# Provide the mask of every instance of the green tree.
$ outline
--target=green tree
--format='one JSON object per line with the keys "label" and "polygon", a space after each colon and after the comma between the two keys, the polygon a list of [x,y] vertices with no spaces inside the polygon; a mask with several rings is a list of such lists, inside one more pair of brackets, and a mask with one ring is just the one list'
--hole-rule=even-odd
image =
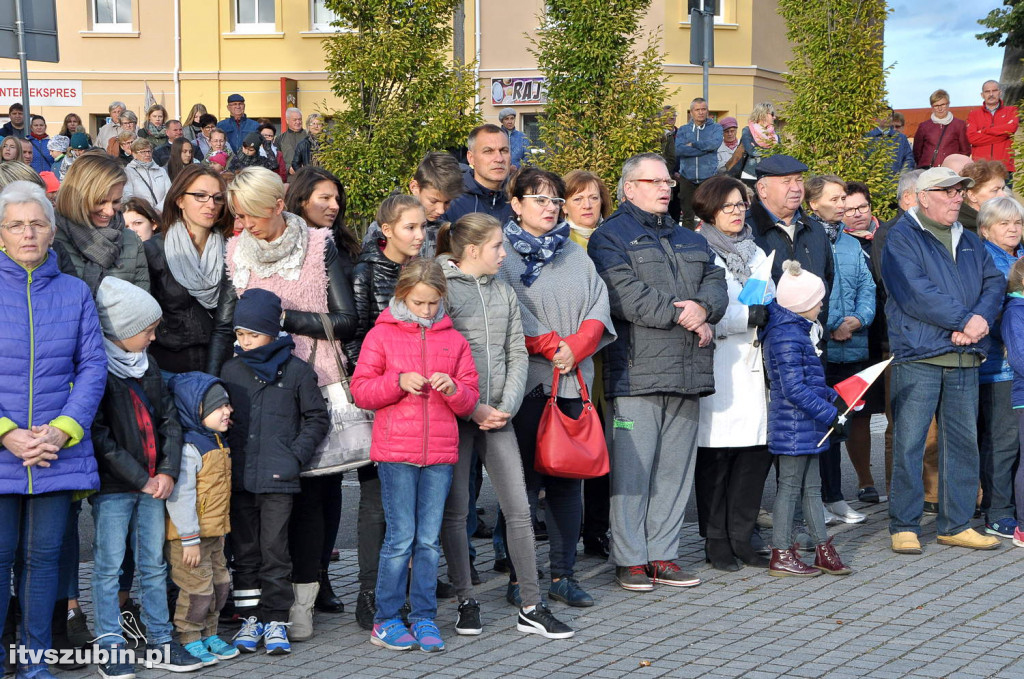
{"label": "green tree", "polygon": [[1024,5],[1018,0],[1004,0],[1003,7],[991,10],[986,16],[977,22],[989,30],[976,34],[977,38],[982,40],[989,46],[997,46],[1024,47]]}
{"label": "green tree", "polygon": [[663,129],[660,113],[666,94],[659,39],[656,35],[642,36],[639,26],[649,7],[651,0],[549,0],[543,26],[531,49],[546,80],[547,104],[540,128],[540,141],[547,151],[540,162],[544,167],[563,174],[574,169],[585,169],[597,173],[614,192],[623,161],[638,153],[659,150],[659,139]]}
{"label": "green tree", "polygon": [[794,53],[786,79],[793,97],[780,108],[784,120],[783,141],[775,151],[793,155],[808,165],[811,172],[835,174],[845,179],[864,181],[871,190],[875,212],[881,219],[890,215],[889,205],[895,195],[896,179],[890,174],[896,146],[888,140],[870,140],[864,134],[875,127],[880,116],[887,113],[885,79],[888,69],[883,66],[883,27],[888,10],[886,0],[779,0],[779,13],[786,20],[788,38]]}
{"label": "green tree", "polygon": [[422,157],[428,152],[462,145],[471,129],[481,122],[479,111],[472,105],[476,92],[473,64],[455,64],[450,54],[454,11],[460,0],[327,0],[325,5],[339,17],[335,25],[344,30],[323,40],[332,92],[346,104],[344,109],[332,113],[333,120],[320,151],[320,161],[343,180],[348,190],[348,206],[356,220],[369,221],[380,203],[394,188],[404,188]]}

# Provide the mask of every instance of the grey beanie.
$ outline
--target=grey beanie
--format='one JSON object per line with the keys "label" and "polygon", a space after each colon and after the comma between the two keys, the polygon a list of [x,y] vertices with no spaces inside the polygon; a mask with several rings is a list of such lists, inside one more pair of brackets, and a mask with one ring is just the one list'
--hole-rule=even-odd
{"label": "grey beanie", "polygon": [[70,145],[70,137],[58,134],[50,138],[47,148],[50,151],[66,152]]}
{"label": "grey beanie", "polygon": [[516,116],[516,110],[510,107],[506,107],[499,111],[498,116],[499,122],[510,115]]}
{"label": "grey beanie", "polygon": [[96,293],[96,305],[103,334],[111,340],[124,340],[140,333],[162,317],[163,313],[159,304],[148,292],[133,284],[108,275],[102,281]]}

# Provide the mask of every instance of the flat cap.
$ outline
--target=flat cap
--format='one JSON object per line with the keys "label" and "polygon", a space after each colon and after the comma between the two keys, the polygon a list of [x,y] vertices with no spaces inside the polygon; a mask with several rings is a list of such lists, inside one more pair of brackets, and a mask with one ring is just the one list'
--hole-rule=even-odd
{"label": "flat cap", "polygon": [[244,103],[245,101],[244,97],[239,94],[235,93],[230,95],[227,99],[227,103]]}
{"label": "flat cap", "polygon": [[777,154],[761,160],[756,169],[756,174],[758,178],[769,176],[781,176],[804,173],[808,171],[808,166],[791,156],[783,154]]}

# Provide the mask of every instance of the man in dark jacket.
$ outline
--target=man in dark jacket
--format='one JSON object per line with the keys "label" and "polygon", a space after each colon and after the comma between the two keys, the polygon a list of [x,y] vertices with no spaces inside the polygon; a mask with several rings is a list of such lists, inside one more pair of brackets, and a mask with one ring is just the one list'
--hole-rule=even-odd
{"label": "man in dark jacket", "polygon": [[804,269],[820,277],[825,282],[827,290],[819,320],[824,328],[827,324],[829,298],[833,281],[833,256],[830,242],[822,227],[805,218],[800,208],[804,198],[803,174],[809,168],[791,156],[780,154],[763,159],[758,165],[756,189],[758,198],[747,213],[747,224],[751,227],[757,244],[767,253],[775,252],[771,278],[777,283],[782,273],[782,262],[792,259],[799,261]]}
{"label": "man in dark jacket", "polygon": [[505,194],[505,184],[509,175],[511,159],[508,136],[497,125],[485,124],[472,129],[467,142],[467,159],[472,169],[464,174],[464,193],[451,202],[447,210],[441,217],[442,221],[454,222],[463,215],[475,212],[482,212],[496,217],[503,226],[512,217],[512,211]]}
{"label": "man in dark jacket", "polygon": [[891,386],[894,427],[894,464],[890,502],[890,532],[893,552],[921,554],[919,536],[923,502],[922,461],[926,435],[933,416],[937,416],[940,435],[937,541],[941,544],[979,549],[997,549],[998,538],[982,535],[970,527],[979,475],[979,458],[977,432],[979,368],[987,348],[984,340],[1001,307],[1006,283],[980,239],[956,222],[965,189],[973,185],[974,181],[941,167],[924,171],[917,183],[918,206],[905,213],[889,231],[882,255],[882,275],[888,295],[886,307],[891,349],[895,357]]}
{"label": "man in dark jacket", "polygon": [[714,255],[703,237],[678,225],[667,214],[673,182],[661,156],[647,152],[625,162],[619,187],[620,207],[590,238],[588,252],[607,287],[618,340],[605,349],[604,388],[611,405],[613,421],[611,448],[611,559],[616,565],[616,582],[629,591],[650,591],[655,583],[684,587],[700,584],[699,578],[683,573],[676,564],[678,537],[693,477],[700,396],[714,392],[712,331],[710,326],[722,318],[729,300],[723,270],[714,264]]}

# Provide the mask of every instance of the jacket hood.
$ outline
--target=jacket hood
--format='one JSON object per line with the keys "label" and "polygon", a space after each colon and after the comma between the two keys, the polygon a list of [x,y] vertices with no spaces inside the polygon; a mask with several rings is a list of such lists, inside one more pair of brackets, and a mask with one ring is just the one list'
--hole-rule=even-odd
{"label": "jacket hood", "polygon": [[466,193],[476,195],[491,201],[497,197],[504,200],[504,191],[507,180],[503,182],[501,188],[494,190],[485,187],[476,180],[473,169],[471,168],[464,173],[464,189]]}
{"label": "jacket hood", "polygon": [[494,277],[486,274],[484,274],[478,277],[464,272],[455,265],[452,255],[448,254],[438,255],[436,260],[441,266],[445,276],[446,280],[457,280],[466,282],[474,285],[478,282],[481,284],[488,284]]}
{"label": "jacket hood", "polygon": [[224,385],[219,378],[202,372],[188,372],[175,375],[168,381],[168,388],[172,392],[182,427],[186,431],[198,432],[206,436],[211,436],[216,433],[204,426],[200,417],[203,400],[210,388],[216,384]]}
{"label": "jacket hood", "polygon": [[[410,321],[400,320],[393,315],[391,309],[389,308],[383,310],[376,320],[375,325],[389,324],[394,325],[403,330],[410,332],[418,332],[421,326],[414,322]],[[426,332],[431,333],[454,328],[450,318],[446,313],[443,316],[434,322],[430,328],[426,328]]]}
{"label": "jacket hood", "polygon": [[[10,282],[16,281],[20,287],[27,281],[29,270],[14,260],[5,251],[0,251],[0,277]],[[52,248],[47,251],[47,257],[32,271],[33,279],[38,280],[42,278],[50,279],[55,278],[61,274],[58,265],[58,257]]]}

